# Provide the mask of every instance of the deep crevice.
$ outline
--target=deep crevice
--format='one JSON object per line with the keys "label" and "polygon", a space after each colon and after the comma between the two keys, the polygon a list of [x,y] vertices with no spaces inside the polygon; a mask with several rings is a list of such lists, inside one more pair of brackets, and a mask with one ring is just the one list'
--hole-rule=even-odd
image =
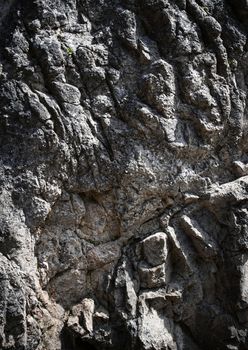
{"label": "deep crevice", "polygon": [[93,345],[89,340],[85,340],[81,338],[77,335],[71,332],[66,328],[64,327],[61,334],[61,350],[98,350],[98,348]]}

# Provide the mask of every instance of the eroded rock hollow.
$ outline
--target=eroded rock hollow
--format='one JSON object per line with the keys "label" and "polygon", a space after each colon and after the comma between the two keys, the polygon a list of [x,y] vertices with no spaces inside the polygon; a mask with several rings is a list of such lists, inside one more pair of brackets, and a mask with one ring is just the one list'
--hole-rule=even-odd
{"label": "eroded rock hollow", "polygon": [[248,127],[247,102],[248,70],[247,33],[248,1],[242,0],[0,0],[0,328],[0,349],[7,350],[220,350],[248,350]]}

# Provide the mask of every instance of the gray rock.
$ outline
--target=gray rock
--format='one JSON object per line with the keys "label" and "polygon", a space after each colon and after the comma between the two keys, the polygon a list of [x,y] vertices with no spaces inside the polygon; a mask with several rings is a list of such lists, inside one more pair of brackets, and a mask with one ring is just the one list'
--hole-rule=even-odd
{"label": "gray rock", "polygon": [[160,265],[153,267],[149,267],[145,264],[141,264],[138,270],[141,283],[141,287],[146,288],[154,288],[158,287],[165,286],[168,279],[168,277],[165,268],[165,264]]}
{"label": "gray rock", "polygon": [[156,266],[162,264],[167,261],[169,248],[168,245],[168,239],[166,234],[162,232],[159,232],[154,234],[149,236],[149,237],[142,241],[142,245],[144,257],[145,261],[146,261],[153,266]]}
{"label": "gray rock", "polygon": [[170,350],[248,349],[248,229],[247,88],[247,1],[221,0],[120,0],[116,2],[108,0],[0,1],[0,328],[0,350],[75,350],[79,349],[148,350]]}

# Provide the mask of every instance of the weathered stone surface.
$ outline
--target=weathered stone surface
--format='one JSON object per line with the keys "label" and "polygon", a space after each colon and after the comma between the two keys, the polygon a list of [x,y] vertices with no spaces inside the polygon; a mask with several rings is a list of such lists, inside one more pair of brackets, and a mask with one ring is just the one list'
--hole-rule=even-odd
{"label": "weathered stone surface", "polygon": [[139,275],[141,284],[141,287],[146,288],[153,288],[160,287],[166,284],[166,282],[168,278],[165,268],[165,264],[159,265],[151,268],[146,266],[148,265],[144,264],[140,264],[138,271],[139,271]]}
{"label": "weathered stone surface", "polygon": [[34,0],[30,1],[0,0],[0,320],[0,348],[4,350],[72,350],[84,349],[143,350],[171,350],[248,349],[248,250],[247,65],[247,46],[248,12],[247,1],[221,0]]}
{"label": "weathered stone surface", "polygon": [[167,261],[169,247],[168,246],[168,241],[167,236],[164,232],[159,232],[152,235],[151,235],[144,240],[142,241],[142,245],[144,257],[145,261],[146,261],[153,266],[156,266],[162,264]]}

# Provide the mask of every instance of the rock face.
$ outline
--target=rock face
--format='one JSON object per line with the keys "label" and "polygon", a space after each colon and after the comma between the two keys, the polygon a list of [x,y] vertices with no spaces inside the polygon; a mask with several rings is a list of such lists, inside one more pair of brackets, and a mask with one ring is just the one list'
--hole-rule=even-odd
{"label": "rock face", "polygon": [[144,350],[248,350],[248,123],[247,104],[248,72],[247,30],[248,2],[242,0],[0,0],[0,222],[0,350],[76,350],[83,349]]}

